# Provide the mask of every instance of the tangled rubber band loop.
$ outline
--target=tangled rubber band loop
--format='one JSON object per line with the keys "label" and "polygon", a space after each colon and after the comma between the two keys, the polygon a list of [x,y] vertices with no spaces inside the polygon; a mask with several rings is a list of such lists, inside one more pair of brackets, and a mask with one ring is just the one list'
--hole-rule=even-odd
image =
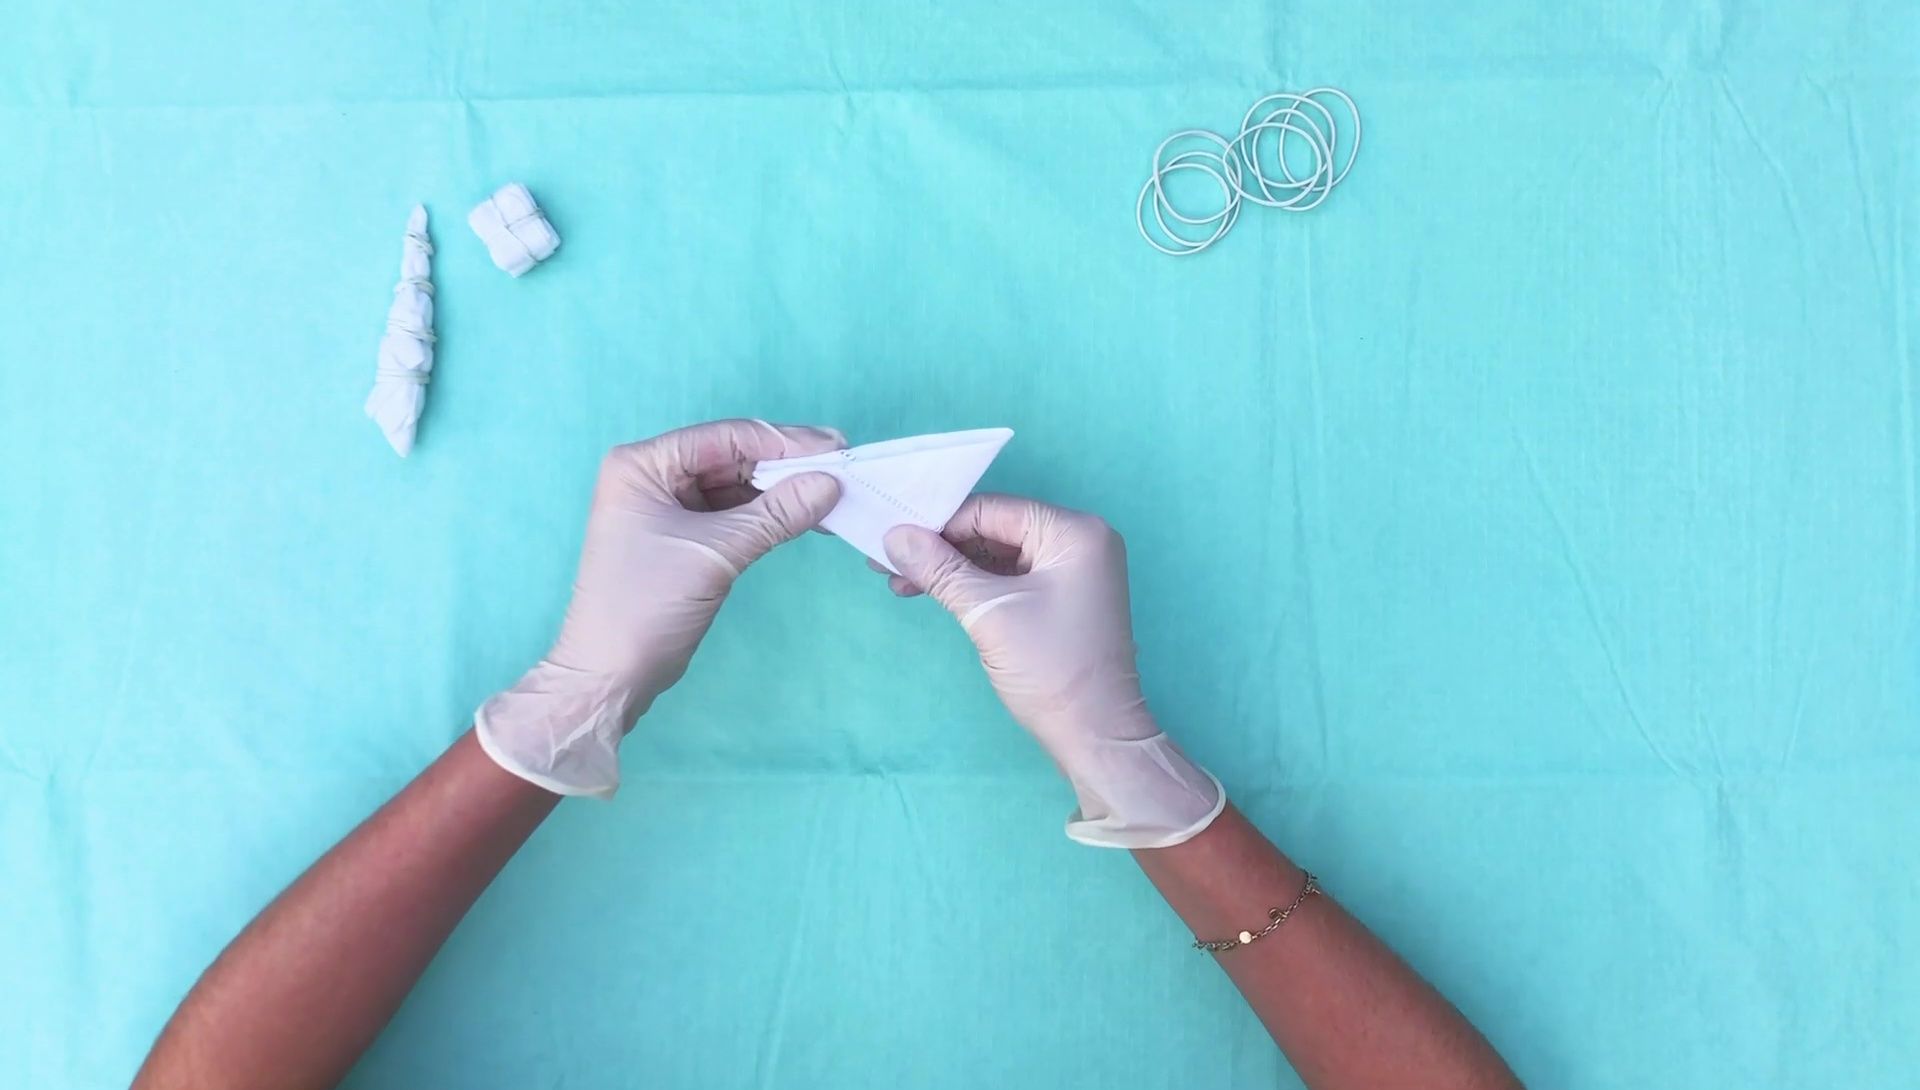
{"label": "tangled rubber band loop", "polygon": [[407,231],[406,237],[420,247],[426,255],[431,256],[434,252],[434,247],[426,234],[412,231]]}
{"label": "tangled rubber band loop", "polygon": [[[1293,124],[1290,119],[1277,119],[1259,121],[1242,132],[1238,140],[1244,141],[1244,150],[1236,149],[1247,165],[1242,176],[1251,176],[1258,190],[1242,189],[1242,198],[1262,206],[1292,211],[1304,211],[1317,205],[1331,190],[1331,149],[1309,121],[1303,126]],[[1260,172],[1254,162],[1262,135],[1268,132],[1278,132],[1278,155],[1284,156],[1289,135],[1300,137],[1311,155],[1312,169],[1303,177],[1277,181]],[[1283,173],[1291,173],[1283,157],[1280,161]],[[1277,196],[1276,191],[1294,191],[1290,197]]]}
{"label": "tangled rubber band loop", "polygon": [[[1257,101],[1244,116],[1234,145],[1243,162],[1243,176],[1250,178],[1256,188],[1242,190],[1243,199],[1266,206],[1301,212],[1319,204],[1348,174],[1357,155],[1361,132],[1359,113],[1351,98],[1337,88],[1321,87],[1300,95],[1286,92],[1269,95]],[[1352,119],[1352,137],[1343,163],[1339,163],[1340,127],[1333,111],[1313,96],[1326,95],[1338,98]],[[1309,152],[1313,168],[1304,176],[1296,176],[1288,157],[1289,134],[1299,137]],[[1262,136],[1270,131],[1277,134],[1272,158],[1285,182],[1274,179],[1266,170],[1266,158],[1262,152]],[[1287,199],[1276,195],[1276,190],[1295,192]],[[1283,104],[1261,113],[1270,102]]]}
{"label": "tangled rubber band loop", "polygon": [[[1156,150],[1151,173],[1136,202],[1136,224],[1143,238],[1158,251],[1178,257],[1201,252],[1223,237],[1237,221],[1244,202],[1298,213],[1320,205],[1350,172],[1359,151],[1361,128],[1359,110],[1349,95],[1334,87],[1319,87],[1304,93],[1280,92],[1261,97],[1246,111],[1237,134],[1230,139],[1205,129],[1187,129],[1166,138]],[[1207,216],[1188,216],[1175,206],[1165,189],[1165,178],[1181,170],[1201,172],[1221,187],[1221,208]],[[1351,119],[1351,137],[1344,149],[1340,121],[1321,97],[1337,98]],[[1299,174],[1289,158],[1289,148],[1304,146],[1308,169]],[[1188,149],[1168,157],[1170,144],[1202,140],[1218,148]],[[1152,230],[1146,213],[1149,198],[1153,205]],[[1210,228],[1204,236],[1186,228]]]}
{"label": "tangled rubber band loop", "polygon": [[399,294],[404,288],[413,287],[430,296],[434,295],[434,286],[429,279],[422,277],[403,277],[396,285],[394,289],[395,294]]}
{"label": "tangled rubber band loop", "polygon": [[[1161,142],[1154,155],[1154,169],[1136,201],[1136,223],[1142,235],[1156,250],[1175,256],[1200,252],[1225,235],[1237,220],[1241,204],[1240,163],[1230,141],[1208,130],[1190,129],[1174,133]],[[1208,215],[1189,216],[1177,208],[1164,189],[1164,178],[1178,171],[1195,171],[1212,179],[1219,188],[1222,207]],[[1168,148],[1178,142],[1198,139],[1215,145],[1218,149],[1190,148],[1167,157]],[[1147,226],[1146,208],[1151,197],[1154,223],[1159,229],[1159,238]],[[1210,228],[1203,237],[1189,228]]]}

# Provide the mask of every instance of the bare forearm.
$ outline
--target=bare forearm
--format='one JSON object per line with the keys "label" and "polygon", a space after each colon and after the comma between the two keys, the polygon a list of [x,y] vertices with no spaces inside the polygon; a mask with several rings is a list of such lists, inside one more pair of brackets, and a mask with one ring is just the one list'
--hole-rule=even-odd
{"label": "bare forearm", "polygon": [[[1488,1043],[1456,1010],[1328,895],[1308,897],[1283,926],[1264,938],[1216,956],[1308,1086],[1316,1090],[1510,1090],[1520,1085]],[[1265,925],[1268,909],[1290,904],[1304,887],[1305,874],[1230,805],[1206,831],[1177,847],[1133,852],[1142,869],[1198,937],[1223,940]]]}
{"label": "bare forearm", "polygon": [[317,862],[245,929],[195,985],[164,1031],[135,1082],[135,1090],[328,1087],[336,1084],[380,1031],[463,914],[559,800],[493,765],[468,732],[405,789]]}

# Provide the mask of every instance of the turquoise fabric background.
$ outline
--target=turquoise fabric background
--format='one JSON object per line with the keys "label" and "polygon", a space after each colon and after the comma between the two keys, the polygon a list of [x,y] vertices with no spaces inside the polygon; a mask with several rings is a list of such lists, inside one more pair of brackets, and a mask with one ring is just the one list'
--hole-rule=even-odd
{"label": "turquoise fabric background", "polygon": [[[546,645],[563,607],[596,460],[608,445],[734,413],[839,425],[857,440],[992,424],[1019,431],[987,483],[1106,513],[1130,539],[1143,672],[1161,717],[1257,820],[1459,1004],[1536,1087],[1909,1087],[1920,1064],[1920,720],[1915,365],[1920,362],[1920,16],[1909,3],[1478,4],[1060,2],[261,4],[14,0],[0,57],[0,1085],[121,1086],[194,975],[268,897],[428,760]],[[630,741],[618,800],[565,805],[483,899],[350,1083],[357,1087],[1256,1087],[1295,1085],[1276,1049],[1125,858],[1064,840],[1068,791],[997,707],[957,628],[927,603],[897,603],[844,545],[810,538],[748,575],[688,675]],[[1255,210],[1200,258],[1167,259],[1135,236],[1132,203],[1154,145],[1176,127],[1230,127],[1258,94],[1325,83],[1351,91],[1367,122],[1359,165],[1325,207],[1304,217]],[[432,209],[441,347],[419,449],[403,463],[361,415],[408,207]],[[555,260],[518,282],[490,267],[463,214],[498,183],[528,182],[567,241]]]}

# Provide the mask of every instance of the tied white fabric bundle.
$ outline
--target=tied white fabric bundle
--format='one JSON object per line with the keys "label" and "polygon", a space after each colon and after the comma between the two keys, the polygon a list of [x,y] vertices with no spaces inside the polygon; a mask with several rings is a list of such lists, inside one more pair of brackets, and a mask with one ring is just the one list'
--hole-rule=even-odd
{"label": "tied white fabric bundle", "polygon": [[[1321,87],[1299,94],[1283,91],[1260,98],[1247,110],[1237,134],[1231,139],[1205,129],[1186,129],[1168,136],[1156,149],[1151,173],[1136,201],[1136,224],[1143,238],[1158,251],[1178,257],[1202,252],[1225,235],[1238,220],[1243,201],[1294,213],[1317,207],[1348,174],[1358,153],[1361,133],[1360,115],[1352,98],[1334,87]],[[1167,177],[1185,172],[1202,174],[1218,185],[1220,208],[1204,215],[1189,215],[1176,206],[1165,190]],[[1351,138],[1343,164],[1340,160],[1341,130],[1333,112],[1320,98],[1338,99],[1351,119]],[[1305,146],[1308,169],[1299,174],[1288,158],[1289,146]]]}
{"label": "tied white fabric bundle", "polygon": [[560,238],[540,209],[526,186],[516,182],[503,186],[469,213],[468,223],[487,247],[492,261],[500,268],[517,278],[551,256],[560,244]]}
{"label": "tied white fabric bundle", "polygon": [[883,542],[888,530],[907,523],[938,532],[945,527],[1013,434],[1011,429],[997,428],[918,436],[859,446],[812,456],[759,462],[750,481],[763,492],[789,477],[804,473],[825,473],[841,482],[841,498],[820,525],[897,575]]}
{"label": "tied white fabric bundle", "polygon": [[405,458],[412,449],[434,360],[434,312],[430,257],[434,251],[427,233],[427,214],[424,206],[415,206],[410,214],[403,243],[400,275],[387,316],[387,328],[379,344],[376,380],[363,408],[367,416],[378,424],[395,452]]}

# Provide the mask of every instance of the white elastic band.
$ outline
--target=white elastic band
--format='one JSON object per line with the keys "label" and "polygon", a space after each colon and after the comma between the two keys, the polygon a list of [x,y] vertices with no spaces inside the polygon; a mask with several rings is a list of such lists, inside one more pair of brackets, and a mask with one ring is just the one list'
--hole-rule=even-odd
{"label": "white elastic band", "polygon": [[434,343],[438,340],[436,334],[431,330],[408,325],[398,321],[390,319],[387,323],[387,327],[390,331],[397,332],[424,343]]}
{"label": "white elastic band", "polygon": [[[1165,254],[1178,255],[1200,252],[1226,234],[1237,220],[1240,207],[1240,164],[1230,141],[1208,130],[1190,129],[1174,133],[1163,140],[1154,153],[1154,168],[1136,200],[1136,225],[1148,243]],[[1219,187],[1223,204],[1219,210],[1205,216],[1188,216],[1177,209],[1164,190],[1164,178],[1178,171],[1194,171],[1211,178]],[[1198,140],[1210,143],[1220,149],[1190,148],[1167,157],[1169,146]],[[1186,227],[1208,227],[1212,230],[1202,237],[1193,237],[1168,223],[1168,217]],[[1154,221],[1159,228],[1159,239],[1147,226],[1145,211],[1151,196]]]}
{"label": "white elastic band", "polygon": [[423,386],[430,383],[430,371],[407,368],[398,368],[382,366],[376,368],[376,379],[391,379]]}
{"label": "white elastic band", "polygon": [[[1246,171],[1258,187],[1258,192],[1243,189],[1243,197],[1258,204],[1301,212],[1318,204],[1347,175],[1357,154],[1360,136],[1360,116],[1351,98],[1337,88],[1323,87],[1301,94],[1282,92],[1259,99],[1247,112],[1234,142]],[[1335,115],[1314,95],[1337,96],[1353,119],[1353,139],[1343,165],[1335,172],[1340,136]],[[1304,139],[1313,160],[1313,169],[1304,177],[1296,177],[1286,156],[1286,145],[1289,132]],[[1260,149],[1261,134],[1271,131],[1280,133],[1273,158],[1286,182],[1277,182],[1266,173]],[[1290,189],[1300,191],[1289,199],[1275,197],[1274,189]],[[1260,109],[1273,101],[1286,103],[1263,114]],[[1320,120],[1302,111],[1302,106],[1318,112]]]}
{"label": "white elastic band", "polygon": [[[1181,257],[1203,251],[1224,236],[1237,221],[1243,201],[1286,211],[1305,211],[1318,206],[1349,173],[1359,150],[1361,125],[1357,106],[1346,93],[1334,87],[1320,87],[1300,94],[1280,92],[1261,97],[1248,109],[1235,136],[1230,139],[1205,129],[1185,129],[1166,138],[1155,151],[1152,170],[1136,201],[1136,227],[1149,245],[1163,253]],[[1189,216],[1176,207],[1165,189],[1165,178],[1179,171],[1196,171],[1212,179],[1221,191],[1221,208],[1207,215]],[[1337,97],[1353,121],[1344,161],[1340,163],[1341,133],[1334,112],[1316,96]],[[1299,176],[1288,159],[1289,144],[1304,144],[1310,168]],[[1198,140],[1219,148],[1191,147],[1168,156],[1169,146]],[[1263,153],[1263,139],[1273,133],[1271,153]],[[1151,229],[1146,211],[1150,198],[1153,210]],[[1267,154],[1280,177],[1267,168]],[[1190,228],[1208,228],[1204,236]]]}
{"label": "white elastic band", "polygon": [[525,214],[509,222],[498,202],[497,195],[488,197],[488,202],[492,205],[505,233],[519,244],[528,261],[537,265],[540,260],[531,247],[514,229],[518,225],[542,219],[543,215],[537,204]]}

